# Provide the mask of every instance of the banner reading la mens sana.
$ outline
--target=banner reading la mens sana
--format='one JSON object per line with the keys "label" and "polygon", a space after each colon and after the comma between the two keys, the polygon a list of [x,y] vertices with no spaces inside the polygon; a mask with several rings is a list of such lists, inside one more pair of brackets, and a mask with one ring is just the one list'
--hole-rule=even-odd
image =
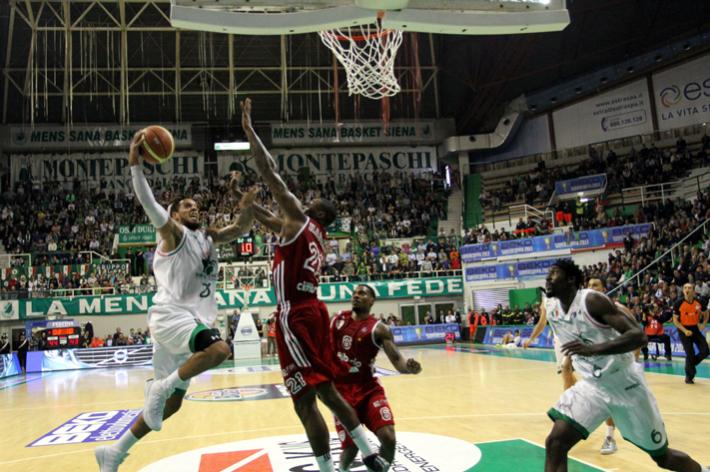
{"label": "banner reading la mens sana", "polygon": [[[285,174],[296,175],[302,167],[307,167],[313,176],[366,175],[401,172],[416,173],[435,171],[437,167],[436,148],[428,146],[403,147],[368,147],[346,148],[309,148],[275,149],[270,151],[277,163],[279,172]],[[234,170],[249,174],[256,173],[256,166],[253,157],[246,154],[240,155],[220,154],[218,158],[219,174],[224,175]]]}

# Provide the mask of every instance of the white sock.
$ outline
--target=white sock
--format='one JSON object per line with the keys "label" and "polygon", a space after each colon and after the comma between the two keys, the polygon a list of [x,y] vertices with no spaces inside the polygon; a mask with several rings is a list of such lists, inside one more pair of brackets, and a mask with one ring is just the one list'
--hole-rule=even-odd
{"label": "white sock", "polygon": [[703,466],[701,466],[701,472],[710,472],[710,468]]}
{"label": "white sock", "polygon": [[112,446],[121,452],[125,453],[139,440],[134,435],[130,429]]}
{"label": "white sock", "polygon": [[330,453],[326,453],[325,455],[320,456],[316,456],[316,459],[320,472],[335,472],[333,462]]}
{"label": "white sock", "polygon": [[615,429],[615,426],[607,426],[607,437],[609,437],[613,438]]}
{"label": "white sock", "polygon": [[361,424],[349,432],[351,438],[362,454],[364,458],[377,452],[370,444],[367,440],[365,435],[365,431]]}
{"label": "white sock", "polygon": [[170,374],[165,380],[166,383],[170,389],[174,390],[177,386],[177,384],[184,380],[179,377],[178,370],[176,370]]}
{"label": "white sock", "polygon": [[340,462],[338,472],[349,472],[350,468],[349,465],[345,465],[341,463]]}

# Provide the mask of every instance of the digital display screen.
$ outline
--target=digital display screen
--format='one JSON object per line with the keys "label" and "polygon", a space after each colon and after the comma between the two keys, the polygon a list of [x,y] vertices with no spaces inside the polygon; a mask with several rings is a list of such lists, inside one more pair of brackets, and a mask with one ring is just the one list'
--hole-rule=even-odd
{"label": "digital display screen", "polygon": [[252,237],[241,237],[237,239],[237,250],[240,256],[249,256],[254,255],[255,251],[254,250],[254,243]]}

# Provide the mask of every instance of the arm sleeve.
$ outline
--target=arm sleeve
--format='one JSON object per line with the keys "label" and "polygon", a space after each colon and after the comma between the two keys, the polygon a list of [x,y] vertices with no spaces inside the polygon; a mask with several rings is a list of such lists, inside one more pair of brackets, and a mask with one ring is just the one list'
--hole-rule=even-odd
{"label": "arm sleeve", "polygon": [[132,181],[138,201],[140,202],[152,224],[157,228],[163,227],[169,221],[169,216],[167,212],[162,206],[157,203],[140,166],[131,166]]}

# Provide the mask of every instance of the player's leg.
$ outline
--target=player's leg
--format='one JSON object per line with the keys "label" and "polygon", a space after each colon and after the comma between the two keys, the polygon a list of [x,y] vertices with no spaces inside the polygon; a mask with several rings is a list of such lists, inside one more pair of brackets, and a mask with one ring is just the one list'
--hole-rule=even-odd
{"label": "player's leg", "polygon": [[308,388],[301,391],[298,397],[294,399],[294,407],[299,419],[304,427],[305,431],[321,472],[327,472],[334,471],[333,463],[330,454],[330,439],[327,426],[317,406],[315,389]]}
{"label": "player's leg", "polygon": [[338,472],[347,472],[352,464],[359,451],[348,434],[346,429],[338,419],[338,418],[334,416],[336,431],[341,444],[341,453],[338,462]]}
{"label": "player's leg", "polygon": [[380,455],[387,461],[392,464],[394,460],[396,443],[396,434],[394,425],[387,425],[389,426],[384,426],[376,430],[375,433],[380,442]]}
{"label": "player's leg", "polygon": [[615,428],[615,424],[612,418],[610,416],[605,422],[607,426],[607,429],[604,441],[600,450],[601,455],[609,455],[615,453],[618,449],[616,441],[614,437]]}
{"label": "player's leg", "polygon": [[555,421],[552,429],[545,442],[546,459],[545,462],[545,472],[567,472],[568,454],[572,447],[585,438],[585,437],[580,431],[565,420],[560,419]]}
{"label": "player's leg", "polygon": [[175,389],[189,381],[193,377],[205,371],[222,363],[230,354],[229,346],[220,339],[219,331],[210,329],[195,319],[194,315],[178,308],[174,309],[169,308],[160,310],[151,309],[149,320],[149,325],[151,333],[157,344],[161,345],[173,355],[189,356],[181,365],[164,378],[158,377],[153,381],[146,382],[145,393],[145,404],[143,415],[147,425],[154,431],[158,431],[162,428],[163,410],[166,401]]}
{"label": "player's leg", "polygon": [[586,439],[588,435],[610,416],[610,411],[604,400],[604,396],[595,384],[583,379],[564,392],[555,406],[548,411],[548,415],[554,422],[554,426],[546,441],[546,472],[567,471],[567,456],[570,449],[582,439]]}
{"label": "player's leg", "polygon": [[353,441],[362,454],[363,460],[367,466],[374,470],[387,470],[389,463],[381,462],[377,453],[370,444],[365,435],[365,431],[359,420],[355,411],[342,397],[334,386],[332,382],[324,382],[316,386],[316,390],[319,398],[341,422],[348,432]]}
{"label": "player's leg", "polygon": [[[115,472],[128,455],[128,451],[141,439],[151,431],[144,418],[145,414],[141,413],[133,425],[117,442],[110,446],[101,446],[95,449],[95,456],[100,468],[100,472]],[[153,347],[153,362],[154,374],[156,378],[165,378],[181,364],[186,360],[187,355],[177,356],[172,354],[162,345],[155,343]],[[178,384],[166,401],[163,411],[163,419],[167,419],[174,414],[181,408],[183,399],[189,385],[189,381]]]}

